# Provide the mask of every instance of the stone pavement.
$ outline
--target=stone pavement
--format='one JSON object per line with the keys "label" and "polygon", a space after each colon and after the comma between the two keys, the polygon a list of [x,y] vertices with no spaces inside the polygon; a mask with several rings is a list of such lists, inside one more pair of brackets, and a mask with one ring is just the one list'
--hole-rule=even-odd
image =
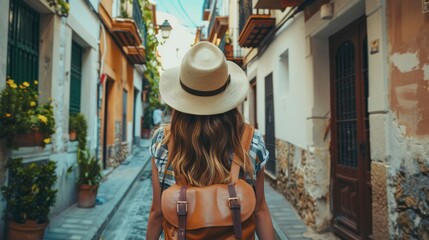
{"label": "stone pavement", "polygon": [[307,227],[300,218],[295,210],[287,200],[278,192],[274,189],[267,183],[265,183],[265,195],[268,206],[269,207],[273,222],[273,226],[276,234],[276,239],[286,240],[311,239],[303,236],[307,231]]}
{"label": "stone pavement", "polygon": [[[140,146],[128,160],[113,171],[108,175],[107,180],[102,183],[99,190],[98,197],[104,203],[91,209],[86,209],[78,208],[75,204],[53,219],[47,229],[45,236],[45,240],[77,239],[88,240],[99,239],[103,231],[118,208],[135,181],[139,178],[143,169],[150,167],[148,165],[150,157],[148,152],[149,140],[143,140]],[[305,225],[289,202],[266,182],[265,187],[266,199],[272,216],[276,239],[287,240],[326,239],[336,239],[335,237],[310,233]],[[143,232],[140,237],[135,239],[144,239]],[[151,204],[146,204],[148,209]],[[147,189],[151,189],[150,185]]]}
{"label": "stone pavement", "polygon": [[97,204],[94,208],[86,209],[82,208],[78,208],[76,203],[51,220],[45,234],[45,240],[52,240],[75,239],[87,240],[98,239],[104,227],[113,215],[131,186],[139,176],[145,165],[150,162],[150,156],[148,150],[149,140],[142,140],[141,147],[137,147],[136,151],[125,161],[107,176],[106,180],[101,183],[97,197],[101,204]]}

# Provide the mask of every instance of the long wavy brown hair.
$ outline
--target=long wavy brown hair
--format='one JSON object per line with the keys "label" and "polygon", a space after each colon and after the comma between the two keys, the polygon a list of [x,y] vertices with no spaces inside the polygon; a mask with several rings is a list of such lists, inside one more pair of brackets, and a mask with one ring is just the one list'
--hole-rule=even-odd
{"label": "long wavy brown hair", "polygon": [[231,164],[231,157],[233,153],[237,156],[236,161],[246,173],[252,176],[253,172],[253,166],[247,162],[248,155],[241,145],[241,139],[244,129],[244,122],[242,116],[236,108],[225,113],[214,115],[195,115],[183,113],[176,110],[173,111],[170,129],[167,133],[164,139],[164,144],[168,145],[168,161],[166,171],[170,165],[173,166],[174,173],[176,177],[185,178],[187,183],[196,186],[205,186],[220,183],[228,183],[230,180],[229,176]]}

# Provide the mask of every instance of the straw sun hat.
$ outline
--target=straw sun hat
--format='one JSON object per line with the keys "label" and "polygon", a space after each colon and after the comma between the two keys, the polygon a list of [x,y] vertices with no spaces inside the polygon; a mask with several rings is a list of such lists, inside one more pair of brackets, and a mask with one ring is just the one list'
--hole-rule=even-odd
{"label": "straw sun hat", "polygon": [[209,42],[199,42],[192,47],[186,54],[183,59],[180,67],[172,68],[165,70],[161,76],[159,87],[161,96],[166,103],[173,108],[181,112],[197,115],[211,115],[223,113],[235,108],[243,102],[248,93],[249,85],[247,78],[244,72],[239,66],[232,62],[226,60],[222,51],[215,45]]}

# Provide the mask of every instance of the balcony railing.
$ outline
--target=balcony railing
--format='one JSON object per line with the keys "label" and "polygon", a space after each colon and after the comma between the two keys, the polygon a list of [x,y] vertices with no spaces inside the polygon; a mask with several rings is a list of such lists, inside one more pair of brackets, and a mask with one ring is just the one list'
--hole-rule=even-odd
{"label": "balcony railing", "polygon": [[223,52],[227,60],[230,61],[234,62],[241,67],[242,67],[243,63],[243,57],[242,50],[239,46],[238,49],[234,49],[234,46],[231,44],[227,44],[226,41],[226,37],[224,36],[221,41],[219,45],[219,47]]}
{"label": "balcony railing", "polygon": [[210,33],[212,30],[215,23],[216,18],[218,15],[216,4],[217,4],[217,0],[215,0],[213,3],[211,10],[211,15],[208,27],[207,35],[210,35]]}
{"label": "balcony railing", "polygon": [[203,19],[204,21],[208,20],[210,12],[212,0],[205,0],[203,4]]}
{"label": "balcony railing", "polygon": [[135,64],[144,64],[146,61],[145,57],[146,55],[144,47],[146,43],[146,28],[142,18],[142,12],[138,0],[128,1],[123,1],[115,7],[120,9],[119,16],[112,12],[113,18],[109,18],[105,8],[100,8],[100,15],[102,19],[108,27],[117,45],[122,49],[130,63]]}
{"label": "balcony railing", "polygon": [[241,47],[257,47],[262,40],[275,25],[275,18],[271,17],[269,9],[253,9],[252,4],[252,0],[239,0],[239,30],[240,32],[239,43]]}
{"label": "balcony railing", "polygon": [[146,26],[143,22],[142,18],[142,14],[140,6],[137,0],[134,0],[133,3],[132,17],[133,19],[136,23],[138,28],[139,34],[143,41],[143,44],[146,48],[146,39],[147,41],[146,32]]}
{"label": "balcony railing", "polygon": [[[288,7],[296,7],[300,5],[305,1],[303,0],[253,0],[255,3],[254,7],[257,9],[276,9],[283,10]],[[330,0],[326,0],[328,1]]]}

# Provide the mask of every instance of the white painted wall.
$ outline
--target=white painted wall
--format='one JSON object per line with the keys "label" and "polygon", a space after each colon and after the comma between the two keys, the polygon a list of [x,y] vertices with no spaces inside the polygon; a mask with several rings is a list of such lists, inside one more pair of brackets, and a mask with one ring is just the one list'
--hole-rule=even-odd
{"label": "white painted wall", "polygon": [[[94,38],[93,40],[87,41],[92,47],[96,47],[93,45],[97,45],[97,42],[99,34],[99,21],[96,15],[92,11],[86,1],[87,0],[70,0],[69,2],[70,8],[70,12],[67,18],[67,24],[84,39]],[[93,0],[90,2],[97,2],[97,0]],[[95,8],[98,9],[98,3]]]}
{"label": "white painted wall", "polygon": [[[301,40],[305,38],[304,23],[304,18],[303,14],[298,14],[293,21],[281,30],[278,34],[277,38],[273,41],[265,52],[255,60],[248,65],[248,76],[249,82],[252,78],[253,72],[256,72],[257,80],[257,109],[259,128],[263,132],[265,132],[265,77],[273,71],[274,102],[275,112],[275,124],[276,138],[282,139],[300,147],[305,148],[307,144],[306,137],[306,109],[308,109],[306,77],[307,72],[305,54],[305,43]],[[287,53],[289,59],[286,64],[283,57]]]}
{"label": "white painted wall", "polygon": [[97,0],[88,0],[90,3],[93,9],[97,12],[98,12],[98,10],[99,2],[101,1]]}
{"label": "white painted wall", "polygon": [[[71,48],[71,40],[75,41],[84,48],[82,63],[82,78],[81,101],[81,112],[86,116],[88,124],[88,136],[87,140],[89,149],[94,153],[97,145],[97,140],[98,136],[97,131],[97,84],[99,80],[98,74],[99,62],[98,56],[99,48],[99,32],[100,23],[97,16],[91,8],[99,2],[96,0],[91,0],[90,5],[84,0],[70,0],[70,13],[67,19],[67,27],[72,34],[66,39],[67,43],[66,72],[70,72]],[[66,95],[69,95],[70,84],[70,74],[66,74],[67,81],[66,88]],[[68,110],[69,96],[64,100]]]}
{"label": "white painted wall", "polygon": [[140,139],[141,127],[141,117],[143,116],[143,112],[142,91],[142,83],[143,75],[138,70],[134,69],[134,74],[133,72],[134,78],[134,86],[135,90],[137,90],[135,98],[136,99],[134,107],[135,109],[135,114],[134,119],[135,127],[133,135],[132,133],[133,138],[137,138]]}
{"label": "white painted wall", "polygon": [[243,53],[242,52],[241,48],[238,43],[239,35],[239,10],[238,1],[234,1],[233,0],[229,1],[229,20],[228,18],[229,24],[228,22],[229,33],[232,41],[234,53],[235,54]]}

